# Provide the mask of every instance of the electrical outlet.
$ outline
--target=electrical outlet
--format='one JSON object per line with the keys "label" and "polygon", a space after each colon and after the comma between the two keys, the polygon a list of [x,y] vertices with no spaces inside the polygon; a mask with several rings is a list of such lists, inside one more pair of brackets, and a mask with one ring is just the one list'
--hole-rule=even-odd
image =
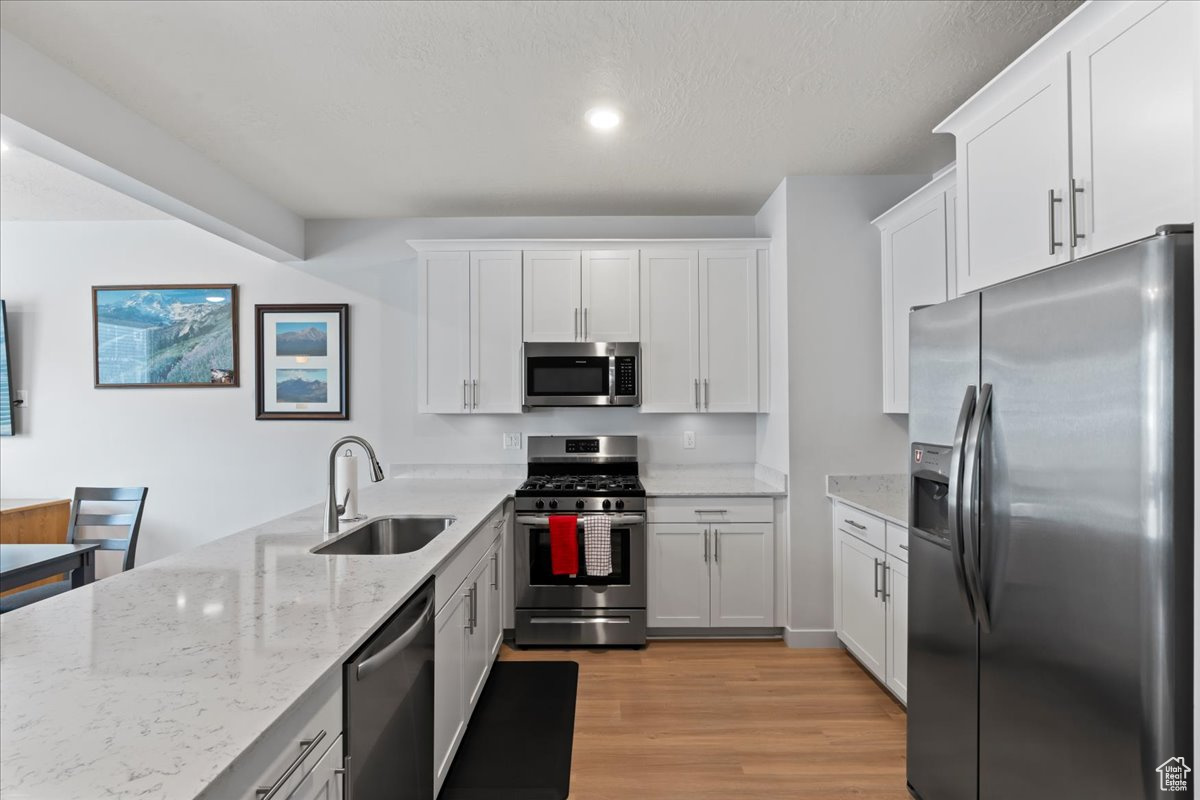
{"label": "electrical outlet", "polygon": [[522,446],[521,441],[521,432],[517,432],[513,433],[503,433],[502,445],[504,450],[520,450]]}
{"label": "electrical outlet", "polygon": [[22,408],[28,408],[28,390],[14,390],[13,397],[13,405]]}
{"label": "electrical outlet", "polygon": [[695,449],[696,445],[695,431],[685,431],[683,435],[683,445],[684,449]]}

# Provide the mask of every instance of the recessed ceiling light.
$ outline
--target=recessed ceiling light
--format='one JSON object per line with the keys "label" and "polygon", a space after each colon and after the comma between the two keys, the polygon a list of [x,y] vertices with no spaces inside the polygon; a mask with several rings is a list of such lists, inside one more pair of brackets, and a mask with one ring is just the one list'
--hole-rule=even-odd
{"label": "recessed ceiling light", "polygon": [[587,123],[593,128],[599,130],[610,130],[616,128],[621,123],[621,115],[615,109],[604,107],[596,107],[589,110],[585,116]]}

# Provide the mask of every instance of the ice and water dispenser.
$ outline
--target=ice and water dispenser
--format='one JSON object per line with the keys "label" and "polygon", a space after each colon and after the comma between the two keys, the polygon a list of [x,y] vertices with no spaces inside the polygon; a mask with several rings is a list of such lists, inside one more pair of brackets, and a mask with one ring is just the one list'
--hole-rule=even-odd
{"label": "ice and water dispenser", "polygon": [[942,445],[913,443],[911,447],[910,460],[911,485],[910,490],[910,523],[912,527],[943,540],[949,540],[949,479],[952,447]]}

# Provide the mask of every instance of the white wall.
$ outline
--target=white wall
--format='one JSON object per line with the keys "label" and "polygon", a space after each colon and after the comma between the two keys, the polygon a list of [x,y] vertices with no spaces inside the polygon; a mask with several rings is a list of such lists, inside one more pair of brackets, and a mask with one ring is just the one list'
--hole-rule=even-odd
{"label": "white wall", "polygon": [[[14,388],[29,390],[29,408],[17,411],[18,436],[0,440],[0,495],[7,497],[69,497],[76,485],[145,485],[150,487],[139,548],[139,562],[157,558],[317,502],[323,497],[322,459],[336,436],[353,431],[380,440],[385,417],[379,368],[384,350],[378,337],[367,333],[380,327],[384,305],[375,299],[379,275],[363,270],[339,286],[274,262],[180,221],[102,222],[0,222],[0,292],[8,308]],[[90,288],[93,284],[175,283],[226,282],[239,284],[241,385],[236,388],[154,389],[93,389]],[[351,304],[353,359],[351,422],[260,422],[254,420],[254,303],[345,301]]]}
{"label": "white wall", "polygon": [[907,440],[906,417],[882,415],[880,241],[869,221],[928,180],[929,175],[789,177],[786,182],[788,286],[788,379],[789,383],[791,584],[789,623],[791,641],[815,643],[829,640],[833,622],[831,508],[824,495],[826,474],[903,472],[906,465]]}
{"label": "white wall", "polygon": [[[643,460],[661,463],[754,461],[754,415],[642,415],[631,409],[563,409],[497,417],[416,415],[416,258],[403,239],[445,236],[753,236],[753,217],[686,218],[580,218],[318,222],[309,225],[315,259],[298,265],[278,264],[180,221],[0,222],[0,295],[8,303],[15,388],[30,391],[30,407],[17,413],[20,435],[0,441],[0,495],[7,497],[68,497],[76,485],[149,485],[150,491],[138,557],[140,563],[207,541],[323,499],[325,454],[335,437],[352,431],[371,439],[385,463],[524,463],[526,451],[502,451],[500,433],[633,433],[643,438]],[[93,389],[90,286],[93,284],[227,282],[239,284],[241,386],[233,389]],[[352,419],[348,422],[261,422],[254,420],[254,303],[347,302],[351,305]],[[697,431],[697,449],[682,449],[682,431]]]}
{"label": "white wall", "polygon": [[770,354],[770,413],[757,416],[756,428],[756,453],[758,462],[786,474],[789,470],[788,314],[788,230],[787,179],[783,179],[755,217],[756,236],[770,237],[768,277],[769,291],[770,339],[768,343]]}

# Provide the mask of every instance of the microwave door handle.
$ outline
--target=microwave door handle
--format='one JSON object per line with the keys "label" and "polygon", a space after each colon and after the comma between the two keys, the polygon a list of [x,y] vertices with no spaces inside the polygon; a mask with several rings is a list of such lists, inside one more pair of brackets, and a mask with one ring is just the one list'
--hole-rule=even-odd
{"label": "microwave door handle", "polygon": [[616,359],[615,354],[609,354],[608,361],[608,376],[609,394],[608,401],[609,405],[615,405],[616,401]]}

